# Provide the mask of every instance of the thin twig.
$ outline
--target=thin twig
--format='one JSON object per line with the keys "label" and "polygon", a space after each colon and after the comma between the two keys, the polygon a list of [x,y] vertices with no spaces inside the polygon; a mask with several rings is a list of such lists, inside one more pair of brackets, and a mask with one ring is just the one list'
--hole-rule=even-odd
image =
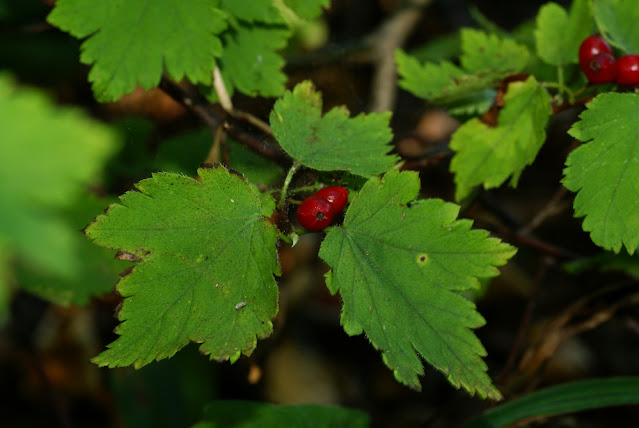
{"label": "thin twig", "polygon": [[508,378],[517,357],[522,347],[525,336],[529,329],[532,317],[541,285],[549,268],[555,261],[552,257],[542,256],[540,263],[526,307],[521,319],[517,333],[512,345],[506,362],[501,372],[497,377],[496,384],[503,386],[507,384]]}
{"label": "thin twig", "polygon": [[257,117],[247,112],[235,109],[231,110],[228,113],[235,118],[244,122],[248,123],[253,126],[257,128],[267,135],[273,137],[274,135],[269,125]]}
{"label": "thin twig", "polygon": [[523,235],[527,235],[542,224],[548,218],[561,212],[572,204],[566,203],[562,203],[562,200],[568,191],[563,185],[561,185],[550,200],[535,216],[529,223],[519,230],[519,233]]}
{"label": "thin twig", "polygon": [[233,109],[232,101],[224,82],[221,72],[218,66],[215,66],[213,72],[213,86],[216,92],[221,105],[224,110],[228,112],[232,111]]}
{"label": "thin twig", "polygon": [[[554,354],[559,346],[567,339],[588,330],[592,330],[613,317],[619,309],[630,306],[639,305],[639,293],[628,293],[599,309],[589,309],[593,302],[597,300],[603,301],[610,300],[612,294],[617,292],[622,287],[618,285],[600,289],[593,293],[578,300],[563,311],[548,323],[539,341],[533,344],[524,352],[519,365],[520,380],[516,383],[520,384],[528,379],[533,379],[535,375]],[[575,324],[570,324],[573,319],[583,319],[584,314],[590,314],[587,318]],[[629,286],[636,285],[628,283]]]}
{"label": "thin twig", "polygon": [[227,113],[218,107],[216,108],[201,97],[199,94],[193,93],[183,88],[178,84],[167,77],[163,77],[159,86],[162,90],[178,102],[183,105],[208,126],[213,134],[215,135],[219,126],[223,126],[224,131],[235,140],[264,157],[272,161],[289,167],[291,162],[284,152],[267,141],[271,137],[261,138],[257,138],[247,131],[233,123],[227,122]]}
{"label": "thin twig", "polygon": [[278,203],[278,207],[284,206],[284,204],[288,190],[288,188],[292,180],[293,176],[297,170],[301,165],[299,162],[295,161],[290,168],[284,181],[280,194],[280,198]]}
{"label": "thin twig", "polygon": [[419,20],[423,9],[429,5],[432,0],[406,0],[389,19],[385,21],[375,33],[368,38],[367,43],[372,49],[375,69],[372,85],[373,99],[369,110],[377,112],[392,110],[394,105],[397,91],[397,75],[395,63],[395,50],[402,46]]}

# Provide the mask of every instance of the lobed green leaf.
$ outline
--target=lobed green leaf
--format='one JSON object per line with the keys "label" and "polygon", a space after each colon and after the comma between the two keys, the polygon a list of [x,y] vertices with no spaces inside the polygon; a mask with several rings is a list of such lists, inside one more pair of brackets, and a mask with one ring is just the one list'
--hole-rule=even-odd
{"label": "lobed green leaf", "polygon": [[574,0],[569,14],[558,4],[551,2],[543,5],[537,16],[537,25],[535,31],[536,48],[538,54],[546,63],[558,66],[574,63],[578,63],[578,53],[581,42],[592,33],[593,21],[588,0]]}
{"label": "lobed green leaf", "polygon": [[604,93],[593,99],[568,133],[584,143],[567,157],[563,183],[571,191],[578,192],[574,202],[575,217],[584,217],[583,229],[589,232],[594,243],[606,249],[619,252],[623,244],[631,255],[639,244],[639,166],[639,128],[637,124],[637,118],[639,114],[639,95],[631,93]]}
{"label": "lobed green leaf", "polygon": [[455,174],[455,182],[457,186],[455,197],[460,200],[467,196],[474,186],[481,184],[486,188],[498,187],[511,176],[510,185],[515,186],[524,168],[533,162],[545,139],[545,129],[550,116],[550,98],[546,90],[540,86],[534,77],[530,76],[526,81],[511,82],[504,97],[504,107],[499,113],[497,126],[492,127],[475,118],[463,124],[454,134],[450,143],[450,148],[456,152],[451,162],[450,168]]}
{"label": "lobed green leaf", "polygon": [[219,63],[227,84],[250,96],[260,95],[270,97],[280,96],[285,90],[286,77],[281,70],[286,61],[276,52],[284,47],[291,32],[285,27],[276,27],[246,26],[242,24],[237,27],[237,31],[225,35],[224,40],[225,48]]}
{"label": "lobed green leaf", "polygon": [[639,20],[639,10],[635,2],[623,0],[592,0],[592,11],[599,30],[613,45],[623,50],[627,53],[632,54],[639,52],[639,29],[636,24]]}
{"label": "lobed green leaf", "polygon": [[490,88],[495,86],[509,75],[515,74],[523,70],[528,62],[529,56],[528,50],[523,46],[511,40],[502,39],[495,35],[485,33],[477,30],[463,29],[461,33],[462,47],[461,68],[447,61],[443,61],[437,64],[427,62],[421,65],[415,58],[400,50],[396,51],[396,60],[398,71],[400,77],[399,86],[417,96],[435,103],[443,103],[448,104],[458,102],[472,104],[472,99]]}
{"label": "lobed green leaf", "polygon": [[462,54],[460,58],[461,64],[464,69],[473,73],[486,70],[500,71],[512,74],[517,73],[524,69],[529,59],[529,53],[526,47],[517,43],[512,40],[500,38],[496,35],[473,29],[466,28],[461,30]]}
{"label": "lobed green leaf", "polygon": [[272,1],[240,0],[220,0],[221,8],[227,11],[238,19],[251,23],[257,22],[273,24],[284,24],[285,21],[279,9],[274,5]]}
{"label": "lobed green leaf", "polygon": [[389,142],[392,138],[392,133],[389,127],[390,112],[382,113],[361,114],[353,118],[349,118],[349,112],[343,107],[335,107],[323,116],[321,94],[317,92],[310,81],[304,81],[296,86],[292,91],[288,91],[275,104],[270,116],[270,123],[275,137],[286,152],[305,166],[322,171],[342,170],[365,177],[384,172],[391,168],[397,160],[397,156],[387,154],[390,150]]}
{"label": "lobed green leaf", "polygon": [[124,257],[139,261],[131,273],[119,281],[118,291],[125,299],[118,317],[122,322],[115,331],[121,336],[93,361],[99,365],[112,367],[131,365],[141,367],[155,359],[170,357],[190,341],[201,343],[200,351],[218,360],[237,360],[241,353],[250,354],[255,347],[257,338],[268,336],[272,330],[271,320],[277,312],[277,289],[273,275],[279,273],[276,249],[276,230],[263,216],[270,208],[263,205],[262,199],[245,180],[221,167],[199,169],[200,182],[177,174],[159,173],[136,184],[138,192],[128,192],[121,197],[121,203],[110,207],[107,213],[86,228],[86,235],[99,245],[119,249]]}
{"label": "lobed green leaf", "polygon": [[491,382],[481,357],[487,353],[470,329],[481,327],[485,322],[472,303],[459,295],[460,291],[479,287],[478,277],[490,277],[499,274],[495,266],[503,265],[515,252],[514,248],[488,236],[487,231],[471,230],[472,221],[457,220],[458,206],[435,199],[414,201],[419,191],[419,179],[417,173],[392,171],[381,178],[371,178],[352,202],[346,213],[343,227],[331,228],[322,244],[319,255],[332,268],[325,280],[332,294],[339,292],[344,302],[341,319],[344,330],[350,335],[365,333],[373,345],[382,352],[383,359],[399,381],[416,389],[420,388],[418,376],[424,373],[420,356],[446,375],[451,384],[484,397],[500,399],[501,395]]}
{"label": "lobed green leaf", "polygon": [[157,86],[164,71],[177,81],[186,77],[194,83],[210,83],[215,58],[222,54],[222,44],[218,35],[226,26],[225,15],[209,0],[197,0],[186,2],[177,2],[170,0],[157,0],[152,2],[115,0],[104,2],[87,2],[83,0],[59,0],[47,19],[52,24],[78,38],[87,38],[82,45],[81,62],[92,66],[89,76],[96,98],[100,101],[115,101],[139,85],[146,89]]}

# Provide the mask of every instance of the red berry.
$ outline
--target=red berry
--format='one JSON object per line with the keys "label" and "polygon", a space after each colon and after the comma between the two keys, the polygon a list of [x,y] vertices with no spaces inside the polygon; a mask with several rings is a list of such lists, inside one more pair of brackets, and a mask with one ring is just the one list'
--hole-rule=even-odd
{"label": "red berry", "polygon": [[582,65],[582,70],[585,74],[589,82],[596,84],[602,84],[614,81],[617,75],[617,63],[615,59],[611,54],[605,53],[601,53],[592,58],[585,67]]}
{"label": "red berry", "polygon": [[625,55],[617,59],[617,63],[618,73],[616,79],[616,83],[623,85],[639,85],[639,55],[633,54]]}
{"label": "red berry", "polygon": [[348,201],[348,190],[344,188],[336,186],[331,186],[320,189],[314,196],[318,198],[322,198],[328,201],[332,206],[335,213],[338,213],[342,211],[346,205]]}
{"label": "red berry", "polygon": [[324,229],[332,221],[334,214],[333,206],[325,199],[312,196],[303,201],[297,211],[297,219],[303,228],[313,231]]}
{"label": "red berry", "polygon": [[597,35],[591,35],[582,42],[579,49],[579,62],[582,69],[586,68],[592,59],[596,56],[600,54],[605,53],[612,55],[613,51],[609,45],[601,36]]}

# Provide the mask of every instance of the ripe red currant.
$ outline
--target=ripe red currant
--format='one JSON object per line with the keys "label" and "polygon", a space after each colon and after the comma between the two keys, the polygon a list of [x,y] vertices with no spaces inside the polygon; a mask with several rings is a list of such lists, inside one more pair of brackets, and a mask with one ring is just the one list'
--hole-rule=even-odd
{"label": "ripe red currant", "polygon": [[625,55],[617,59],[617,65],[618,71],[616,79],[616,83],[623,85],[639,85],[639,55],[633,54]]}
{"label": "ripe red currant", "polygon": [[605,53],[613,55],[613,51],[607,42],[599,35],[591,35],[582,42],[579,49],[579,62],[582,69],[586,68],[592,59],[599,54]]}
{"label": "ripe red currant", "polygon": [[346,205],[348,201],[348,190],[344,188],[336,186],[331,186],[320,189],[314,196],[318,198],[322,198],[328,201],[332,206],[335,213],[338,213],[342,211]]}
{"label": "ripe red currant", "polygon": [[297,217],[300,225],[306,229],[313,231],[320,230],[326,227],[332,221],[334,214],[333,206],[325,199],[312,196],[303,201],[297,211]]}
{"label": "ripe red currant", "polygon": [[601,53],[592,58],[585,67],[582,65],[582,70],[585,74],[589,82],[596,84],[602,84],[611,82],[615,80],[618,71],[617,67],[617,63],[615,59],[611,54],[605,53]]}

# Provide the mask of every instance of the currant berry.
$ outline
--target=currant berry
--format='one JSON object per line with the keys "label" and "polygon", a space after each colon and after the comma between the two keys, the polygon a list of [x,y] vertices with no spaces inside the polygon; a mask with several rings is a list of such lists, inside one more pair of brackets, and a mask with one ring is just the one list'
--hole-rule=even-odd
{"label": "currant berry", "polygon": [[611,54],[605,53],[601,53],[592,58],[584,68],[582,65],[582,70],[585,74],[589,82],[596,84],[602,84],[614,81],[617,76],[618,69],[617,62]]}
{"label": "currant berry", "polygon": [[586,68],[592,59],[599,54],[606,53],[612,55],[614,54],[609,44],[599,35],[591,35],[582,42],[579,49],[579,62],[582,69]]}
{"label": "currant berry", "polygon": [[301,226],[308,230],[315,231],[323,229],[332,221],[334,214],[333,206],[325,199],[312,196],[303,201],[297,211],[297,217]]}
{"label": "currant berry", "polygon": [[623,85],[639,85],[639,55],[633,54],[628,54],[630,55],[625,55],[617,59],[617,65],[618,71],[616,79],[616,83]]}
{"label": "currant berry", "polygon": [[338,213],[342,211],[346,205],[348,201],[348,190],[344,188],[337,186],[331,186],[320,189],[314,196],[318,198],[322,198],[328,201],[332,206],[335,213]]}

